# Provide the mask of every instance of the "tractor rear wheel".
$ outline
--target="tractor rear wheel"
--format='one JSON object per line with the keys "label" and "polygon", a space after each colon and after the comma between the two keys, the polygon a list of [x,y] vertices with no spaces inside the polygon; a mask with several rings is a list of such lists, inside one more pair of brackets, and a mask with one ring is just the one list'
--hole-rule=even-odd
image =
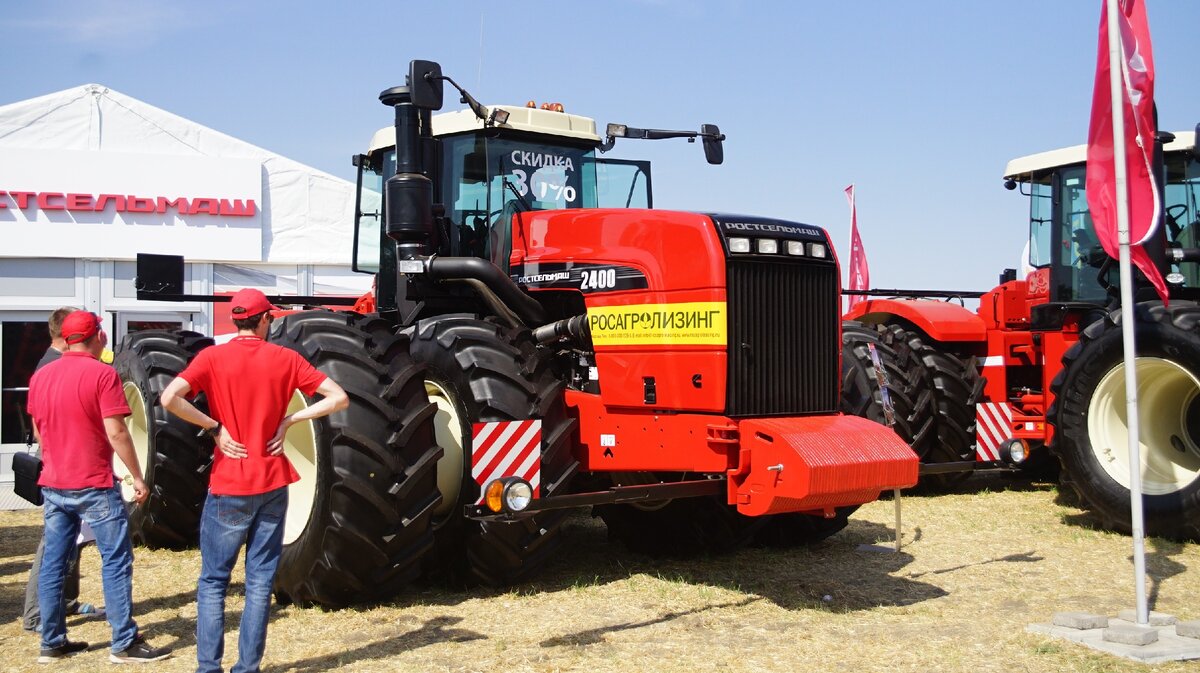
{"label": "tractor rear wheel", "polygon": [[[296,351],[347,391],[351,403],[345,410],[290,428],[285,439],[285,453],[302,478],[289,487],[289,506],[285,526],[283,551],[274,587],[280,600],[334,607],[360,602],[375,602],[393,596],[418,574],[422,557],[432,548],[429,520],[437,501],[436,463],[441,453],[434,440],[434,408],[424,394],[423,371],[410,360],[407,338],[392,334],[386,323],[377,317],[349,313],[313,310],[285,316],[272,327],[271,342]],[[311,404],[314,400],[297,391],[289,408],[289,414]]]}
{"label": "tractor rear wheel", "polygon": [[[748,545],[768,522],[769,517],[751,517],[740,514],[735,506],[727,504],[725,495],[684,498],[646,503],[600,505],[593,508],[593,513],[605,522],[610,540],[617,540],[632,551],[654,556],[687,556],[704,553],[726,553]],[[635,473],[617,475],[621,485],[678,481],[695,479],[697,475]]]}
{"label": "tractor rear wheel", "polygon": [[[918,394],[930,392],[934,419],[934,436],[928,444],[929,448],[922,456],[922,463],[937,463],[974,461],[976,450],[976,405],[982,392],[983,382],[973,356],[963,357],[930,345],[920,334],[897,324],[879,325],[881,342],[891,348],[902,361],[916,359],[921,365],[914,381]],[[929,475],[921,481],[925,485],[945,488],[961,482],[971,475],[969,471],[953,473]]]}
{"label": "tractor rear wheel", "polygon": [[[1136,306],[1137,387],[1140,415],[1140,468],[1146,534],[1176,539],[1200,540],[1200,307],[1191,302],[1173,302],[1169,309],[1156,302]],[[1056,398],[1048,417],[1056,427],[1053,450],[1062,463],[1061,481],[1109,528],[1126,532],[1131,531],[1130,510],[1131,466],[1129,458],[1123,344],[1119,310],[1087,327],[1063,358],[1063,368],[1051,385]]]}
{"label": "tractor rear wheel", "polygon": [[[134,541],[147,546],[179,549],[192,546],[197,542],[213,447],[211,439],[198,436],[197,427],[166,411],[160,404],[160,394],[200,350],[213,345],[212,339],[194,332],[175,332],[148,330],[133,333],[125,337],[118,348],[113,365],[121,378],[126,400],[132,411],[126,422],[150,495],[145,503],[135,506],[131,486],[122,481],[122,496],[130,507],[130,532]],[[114,456],[114,471],[123,480],[130,471]],[[202,411],[207,407],[202,393],[193,401]]]}
{"label": "tractor rear wheel", "polygon": [[568,416],[563,395],[565,383],[553,370],[553,353],[538,346],[528,330],[511,328],[468,314],[454,314],[425,319],[405,331],[411,338],[410,351],[416,361],[427,366],[424,389],[437,408],[437,441],[446,451],[438,466],[438,489],[443,497],[433,516],[435,550],[426,563],[428,576],[455,582],[479,582],[496,587],[521,582],[537,572],[550,559],[560,540],[560,530],[569,510],[552,510],[512,522],[485,522],[465,518],[463,508],[478,501],[481,488],[471,475],[473,423],[482,422],[542,419],[540,498],[565,494],[579,467],[572,449],[576,422]]}

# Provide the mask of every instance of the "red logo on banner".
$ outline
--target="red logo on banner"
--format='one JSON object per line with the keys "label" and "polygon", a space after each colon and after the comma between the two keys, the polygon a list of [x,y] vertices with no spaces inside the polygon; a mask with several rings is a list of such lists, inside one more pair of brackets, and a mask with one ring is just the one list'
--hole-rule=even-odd
{"label": "red logo on banner", "polygon": [[[165,213],[172,208],[179,216],[206,215],[229,217],[252,217],[258,212],[254,199],[183,198],[151,197],[141,197],[133,195],[42,192],[0,190],[0,197],[7,197],[21,210],[35,208],[45,211],[72,211],[101,212],[111,207],[117,212],[150,213]],[[0,198],[0,210],[9,207],[4,198]]]}

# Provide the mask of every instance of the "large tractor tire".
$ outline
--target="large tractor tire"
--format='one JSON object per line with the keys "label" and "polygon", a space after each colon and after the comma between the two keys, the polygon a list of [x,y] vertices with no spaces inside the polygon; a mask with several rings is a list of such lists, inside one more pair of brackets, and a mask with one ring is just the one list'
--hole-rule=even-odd
{"label": "large tractor tire", "polygon": [[[214,344],[212,339],[194,332],[175,332],[148,330],[133,333],[125,337],[118,348],[113,365],[120,376],[126,400],[131,410],[127,425],[150,496],[144,504],[134,505],[132,486],[124,481],[129,472],[120,459],[114,457],[114,469],[122,484],[122,495],[130,509],[130,531],[134,542],[150,547],[181,549],[197,543],[213,448],[211,438],[198,436],[198,428],[168,412],[160,403],[160,394],[199,351]],[[202,393],[193,401],[200,409],[207,409]]]}
{"label": "large tractor tire", "polygon": [[[920,388],[920,378],[923,374],[923,367],[908,348],[898,351],[891,345],[883,341],[879,332],[875,328],[856,321],[842,321],[842,387],[841,410],[844,414],[857,416],[893,427],[894,431],[907,443],[924,463],[934,451],[937,442],[932,391]],[[873,349],[882,367],[886,385],[881,386],[871,353]],[[893,418],[887,418],[887,409],[890,405]]]}
{"label": "large tractor tire", "polygon": [[[933,346],[918,333],[897,324],[878,325],[881,342],[892,350],[900,361],[915,361],[921,364],[914,375],[915,395],[930,393],[934,419],[934,436],[921,456],[922,463],[937,463],[974,461],[976,452],[976,405],[982,393],[984,383],[973,356],[961,356]],[[922,481],[923,486],[947,488],[961,482],[971,475],[969,471],[926,476]]]}
{"label": "large tractor tire", "polygon": [[[1140,467],[1145,533],[1178,540],[1200,540],[1200,307],[1193,303],[1175,301],[1169,309],[1156,302],[1136,306],[1137,390],[1139,409]],[[1048,417],[1056,427],[1052,449],[1062,463],[1061,480],[1107,528],[1125,532],[1131,531],[1130,503],[1131,469],[1129,457],[1122,331],[1119,310],[1087,327],[1063,358],[1063,368],[1051,385],[1056,397]]]}
{"label": "large tractor tire", "polygon": [[[423,370],[410,360],[407,337],[392,334],[388,324],[377,317],[319,310],[290,314],[274,324],[270,341],[296,351],[347,391],[350,407],[325,417],[291,427],[285,439],[285,453],[302,478],[290,487],[282,557],[274,585],[279,600],[330,607],[383,600],[396,594],[419,573],[421,559],[433,546],[429,520],[439,498],[436,486],[436,465],[442,450],[435,444],[433,421],[435,409],[425,396]],[[289,414],[315,402],[297,390],[289,408]]]}
{"label": "large tractor tire", "polygon": [[[730,552],[751,543],[770,517],[750,517],[740,514],[734,506],[727,504],[725,495],[694,497],[635,504],[616,504],[595,506],[593,512],[605,522],[610,539],[619,542],[632,551],[648,555],[681,557],[705,553],[714,554]],[[639,474],[619,475],[621,485],[697,479],[697,475],[681,474]]]}
{"label": "large tractor tire", "polygon": [[478,501],[480,487],[471,476],[473,423],[530,419],[542,419],[540,497],[565,494],[579,467],[572,449],[577,422],[568,416],[563,395],[565,384],[553,369],[553,353],[538,347],[528,330],[511,328],[465,313],[426,318],[404,332],[411,337],[410,351],[416,361],[426,366],[424,389],[437,408],[437,441],[446,451],[438,466],[438,490],[443,498],[433,514],[435,549],[426,562],[427,577],[453,583],[479,583],[503,587],[523,581],[539,571],[552,556],[560,540],[560,530],[569,510],[552,510],[513,522],[484,522],[465,518],[463,508]]}

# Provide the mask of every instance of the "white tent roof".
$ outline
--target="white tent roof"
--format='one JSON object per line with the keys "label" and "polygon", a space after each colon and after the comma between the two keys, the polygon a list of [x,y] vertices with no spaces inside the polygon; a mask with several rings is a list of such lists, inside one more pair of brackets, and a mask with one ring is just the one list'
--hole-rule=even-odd
{"label": "white tent roof", "polygon": [[273,263],[300,264],[350,264],[355,186],[351,183],[204,126],[97,84],[90,84],[18,102],[0,106],[0,147],[36,149],[79,150],[250,159],[262,163],[264,204],[268,209],[262,233],[262,261]]}

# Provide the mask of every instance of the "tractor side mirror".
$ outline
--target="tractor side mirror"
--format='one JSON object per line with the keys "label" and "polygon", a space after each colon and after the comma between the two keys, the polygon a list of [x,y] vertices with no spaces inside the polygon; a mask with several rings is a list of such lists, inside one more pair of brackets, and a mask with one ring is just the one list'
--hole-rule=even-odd
{"label": "tractor side mirror", "polygon": [[440,65],[434,61],[414,60],[410,62],[408,81],[412,103],[416,108],[436,111],[443,107],[443,77]]}
{"label": "tractor side mirror", "polygon": [[703,147],[706,159],[709,164],[718,165],[723,163],[723,147],[722,142],[725,136],[720,133],[718,126],[713,124],[702,124],[701,129]]}
{"label": "tractor side mirror", "polygon": [[1195,131],[1191,153],[1194,160],[1200,161],[1200,122],[1195,126]]}

